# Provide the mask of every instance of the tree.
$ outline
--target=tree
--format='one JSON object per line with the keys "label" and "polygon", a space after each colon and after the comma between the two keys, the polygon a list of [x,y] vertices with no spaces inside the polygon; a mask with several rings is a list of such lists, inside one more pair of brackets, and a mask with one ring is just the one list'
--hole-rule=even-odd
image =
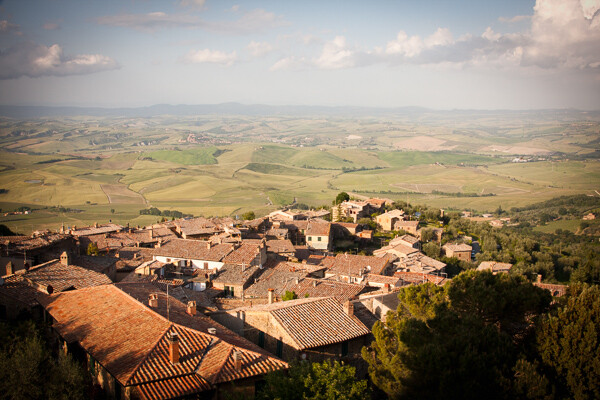
{"label": "tree", "polygon": [[265,375],[265,386],[257,395],[258,399],[323,400],[358,400],[368,398],[369,392],[366,381],[355,379],[355,367],[344,365],[337,361],[332,362],[326,361],[322,363],[311,363],[304,361],[290,366],[289,371],[276,371]]}
{"label": "tree", "polygon": [[350,199],[350,196],[345,192],[341,192],[336,196],[335,203],[335,204],[339,204]]}
{"label": "tree", "polygon": [[377,321],[372,330],[375,340],[370,347],[363,348],[363,357],[369,365],[369,374],[374,384],[384,391],[392,398],[402,397],[431,399],[442,398],[509,398],[522,343],[533,325],[533,321],[538,314],[545,311],[550,303],[550,296],[544,291],[534,286],[523,278],[487,272],[468,271],[461,274],[442,288],[427,284],[405,288],[399,294],[400,303],[397,312],[389,312],[385,324]]}
{"label": "tree", "polygon": [[599,349],[600,337],[600,287],[596,285],[591,286],[585,285],[574,285],[569,288],[570,293],[564,305],[555,313],[551,313],[544,318],[537,332],[537,348],[543,364],[550,372],[551,381],[556,382],[558,391],[561,397],[579,399],[600,399],[600,353]]}
{"label": "tree", "polygon": [[297,299],[298,297],[296,293],[292,291],[286,291],[282,297],[282,301],[287,301]]}
{"label": "tree", "polygon": [[439,257],[441,249],[440,245],[438,243],[434,242],[427,242],[429,243],[425,243],[422,247],[423,252],[428,256],[432,258],[434,258]]}
{"label": "tree", "polygon": [[99,254],[99,250],[97,244],[94,242],[90,242],[87,248],[87,255],[96,256],[100,255]]}
{"label": "tree", "polygon": [[115,213],[115,209],[111,209],[110,211],[112,215],[113,214]]}
{"label": "tree", "polygon": [[256,217],[254,211],[249,211],[242,214],[242,219],[245,220],[254,220]]}

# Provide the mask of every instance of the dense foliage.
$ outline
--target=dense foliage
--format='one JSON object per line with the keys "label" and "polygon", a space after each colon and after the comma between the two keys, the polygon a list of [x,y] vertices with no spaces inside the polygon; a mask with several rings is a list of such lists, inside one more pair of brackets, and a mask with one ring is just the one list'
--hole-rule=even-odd
{"label": "dense foliage", "polygon": [[276,371],[265,375],[265,387],[257,394],[257,399],[270,400],[358,400],[368,398],[369,392],[366,381],[355,379],[355,367],[344,365],[336,361],[332,362],[314,363],[304,361],[293,365],[286,371]]}
{"label": "dense foliage", "polygon": [[370,347],[363,349],[363,358],[369,363],[369,373],[373,383],[393,398],[418,398],[423,399],[466,398],[507,399],[518,398],[541,399],[591,399],[600,397],[600,290],[598,286],[575,285],[564,299],[552,306],[549,292],[536,287],[520,276],[504,274],[493,275],[489,272],[469,271],[461,274],[443,288],[429,284],[407,287],[399,293],[400,304],[397,311],[388,313],[386,323],[376,323],[372,330],[375,340]]}
{"label": "dense foliage", "polygon": [[69,356],[61,352],[57,359],[53,358],[38,328],[30,321],[25,321],[16,326],[5,324],[0,325],[0,335],[2,339],[0,343],[0,399],[24,400],[35,399],[88,399],[87,392],[89,385],[86,375],[79,365]]}

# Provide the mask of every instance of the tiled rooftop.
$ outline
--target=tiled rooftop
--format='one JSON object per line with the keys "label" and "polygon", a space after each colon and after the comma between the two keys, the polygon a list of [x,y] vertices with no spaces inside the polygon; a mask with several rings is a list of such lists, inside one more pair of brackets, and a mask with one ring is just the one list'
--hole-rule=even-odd
{"label": "tiled rooftop", "polygon": [[234,264],[244,264],[249,265],[256,257],[259,254],[261,245],[259,244],[243,242],[238,248],[232,251],[221,260],[225,263]]}
{"label": "tiled rooftop", "polygon": [[331,224],[325,221],[322,222],[314,220],[310,220],[308,224],[305,234],[307,236],[327,236],[330,234]]}
{"label": "tiled rooftop", "polygon": [[224,264],[219,271],[217,276],[213,280],[213,282],[218,283],[222,283],[225,285],[243,285],[258,271],[260,267],[256,265],[251,266],[247,264],[243,266],[239,264]]}
{"label": "tiled rooftop", "polygon": [[354,316],[349,316],[338,301],[331,297],[323,298],[306,298],[239,309],[249,313],[255,313],[266,312],[272,315],[279,324],[290,336],[296,345],[297,350],[307,349],[341,342],[365,335],[370,333],[369,329]]}
{"label": "tiled rooftop", "polygon": [[266,243],[268,252],[277,253],[290,253],[295,254],[295,249],[291,241],[287,239],[284,240],[268,240]]}
{"label": "tiled rooftop", "polygon": [[230,244],[225,244],[209,245],[209,243],[202,241],[186,239],[171,239],[162,243],[161,247],[154,249],[154,256],[161,256],[188,259],[215,261],[220,261],[235,248]]}
{"label": "tiled rooftop", "polygon": [[362,273],[368,272],[376,274],[382,274],[385,266],[390,263],[388,256],[380,257],[345,254],[338,254],[335,258],[335,260],[327,272],[342,275],[351,275],[358,276]]}
{"label": "tiled rooftop", "polygon": [[[266,352],[203,315],[191,316],[185,312],[186,306],[173,298],[170,299],[169,321],[161,314],[166,313],[166,294],[158,293],[159,309],[153,309],[146,306],[149,293],[156,293],[156,288],[151,284],[120,284],[103,286],[56,294],[40,301],[56,321],[52,327],[69,342],[79,342],[83,348],[124,385],[138,387],[142,396],[149,399],[168,398],[205,391],[212,388],[214,384],[263,374],[275,369],[286,368],[287,364],[271,356]],[[180,363],[173,365],[168,360],[168,335],[174,332],[179,333],[180,349]],[[233,353],[239,350],[242,360],[242,368],[238,371],[233,366]],[[217,329],[217,335],[207,333],[208,327]]]}
{"label": "tiled rooftop", "polygon": [[310,278],[303,278],[297,285],[291,286],[288,290],[297,294],[298,298],[302,298],[307,297],[311,298],[318,297],[332,297],[341,303],[353,298],[363,291],[365,287],[361,285],[342,282],[318,279]]}

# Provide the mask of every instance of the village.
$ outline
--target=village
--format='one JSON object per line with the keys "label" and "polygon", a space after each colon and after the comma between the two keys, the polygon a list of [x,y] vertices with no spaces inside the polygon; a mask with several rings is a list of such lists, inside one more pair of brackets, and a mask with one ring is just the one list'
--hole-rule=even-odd
{"label": "village", "polygon": [[[355,367],[359,377],[368,374],[360,350],[372,341],[371,330],[376,321],[385,321],[387,312],[397,310],[399,289],[428,282],[441,287],[450,279],[445,263],[422,252],[420,219],[392,206],[392,200],[373,198],[364,200],[347,199],[327,210],[279,210],[252,220],[228,218],[190,218],[167,220],[142,228],[109,223],[83,227],[59,227],[56,232],[36,232],[31,236],[2,236],[0,246],[0,318],[10,320],[26,313],[48,324],[58,349],[69,353],[85,367],[109,398],[164,399],[195,395],[219,398],[233,388],[252,396],[266,372],[288,368],[290,362],[336,360]],[[459,241],[445,243],[441,248],[445,257],[472,262],[479,247],[465,236]],[[479,263],[476,269],[508,274],[513,264],[489,261]],[[566,286],[541,283],[541,275],[535,284],[558,296],[565,294]],[[444,227],[430,228],[429,241],[442,243]],[[336,252],[335,243],[351,241],[354,252]],[[391,239],[376,243],[372,226]],[[367,217],[374,219],[371,226],[357,223]],[[367,256],[364,249],[375,249]]]}

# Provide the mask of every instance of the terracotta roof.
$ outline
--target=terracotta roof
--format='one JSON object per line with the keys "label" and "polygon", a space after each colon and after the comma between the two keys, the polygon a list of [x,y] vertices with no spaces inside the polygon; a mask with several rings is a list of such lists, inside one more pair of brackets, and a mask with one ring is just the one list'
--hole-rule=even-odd
{"label": "terracotta roof", "polygon": [[440,276],[422,273],[412,272],[404,272],[398,271],[394,273],[394,277],[398,277],[404,281],[414,283],[423,283],[424,281],[431,282],[437,285],[441,286],[446,283],[448,279]]}
{"label": "terracotta roof", "polygon": [[399,277],[389,276],[374,274],[369,273],[365,277],[367,284],[372,283],[384,285],[384,284],[388,284],[391,286],[395,286],[400,283],[398,282],[401,280]]}
{"label": "terracotta roof", "polygon": [[68,235],[55,233],[47,233],[42,235],[30,236],[4,236],[0,237],[0,249],[4,252],[7,248],[10,250],[16,251],[20,253],[37,249],[45,248],[50,246],[72,238]]}
{"label": "terracotta roof", "polygon": [[258,271],[260,267],[256,265],[245,265],[243,268],[242,265],[236,264],[224,264],[219,270],[217,276],[213,280],[213,282],[220,283],[227,285],[243,285]]}
{"label": "terracotta roof", "polygon": [[249,308],[242,308],[247,314],[265,312],[269,313],[289,335],[300,350],[333,344],[359,337],[370,333],[369,329],[355,317],[350,317],[343,309],[342,305],[332,297],[323,298],[307,298],[256,306]]}
{"label": "terracotta roof", "polygon": [[123,226],[111,223],[107,224],[80,228],[78,229],[70,229],[70,233],[75,236],[84,236],[102,234],[110,232],[115,232],[123,229]]}
{"label": "terracotta roof", "polygon": [[449,250],[453,252],[467,252],[465,251],[471,252],[473,248],[469,245],[463,243],[459,244],[452,244],[448,243],[443,246],[443,249]]}
{"label": "terracotta roof", "polygon": [[376,274],[382,274],[385,267],[390,263],[390,259],[388,256],[380,257],[346,254],[338,254],[335,258],[335,260],[331,266],[326,272],[343,275],[351,275],[358,276],[362,273],[370,272]]}
{"label": "terracotta roof", "polygon": [[329,236],[331,227],[331,223],[327,222],[318,222],[314,220],[310,220],[308,224],[305,234],[307,236]]}
{"label": "terracotta roof", "polygon": [[220,261],[235,248],[230,244],[224,244],[210,245],[209,249],[209,242],[187,239],[170,239],[154,250],[154,256],[161,256],[189,259],[213,261]]}
{"label": "terracotta roof", "polygon": [[296,220],[294,221],[285,221],[285,226],[289,228],[291,226],[295,227],[300,230],[306,230],[308,226],[309,221],[307,220]]}
{"label": "terracotta roof", "polygon": [[0,287],[0,295],[16,300],[27,306],[34,307],[37,303],[36,298],[39,293],[28,281],[24,279],[23,274],[15,274],[3,277],[4,283]]}
{"label": "terracotta roof", "polygon": [[508,272],[512,268],[513,264],[508,263],[504,263],[492,261],[484,261],[486,262],[481,262],[481,263],[477,268],[477,270],[490,270],[494,272]]}
{"label": "terracotta roof", "polygon": [[249,265],[256,257],[260,252],[260,244],[248,243],[247,242],[241,244],[238,248],[232,251],[221,260],[225,263],[234,264],[244,264]]}
{"label": "terracotta roof", "polygon": [[[396,239],[399,241],[403,241],[412,245],[413,245],[419,242],[419,238],[418,240],[416,237],[406,234]],[[389,242],[391,244],[395,241],[393,240]]]}
{"label": "terracotta roof", "polygon": [[409,246],[395,242],[398,244],[385,246],[380,249],[374,251],[373,254],[376,256],[381,257],[387,254],[392,254],[396,255],[400,257],[406,257],[419,252],[419,250]]}
{"label": "terracotta roof", "polygon": [[397,221],[394,225],[394,226],[401,227],[414,227],[418,226],[419,222],[420,221]]}
{"label": "terracotta roof", "polygon": [[311,297],[309,298],[320,297],[332,297],[341,303],[353,298],[363,291],[365,287],[363,285],[327,280],[308,278],[303,278],[297,285],[291,286],[288,290],[297,294],[298,298]]}
{"label": "terracotta roof", "polygon": [[291,241],[287,239],[283,240],[268,240],[266,243],[268,252],[277,253],[295,253],[296,250],[293,245]]}
{"label": "terracotta roof", "polygon": [[265,268],[262,274],[256,278],[256,281],[247,288],[244,293],[246,297],[253,297],[260,298],[267,297],[269,289],[274,289],[274,294],[280,296],[290,287],[296,284],[296,279],[304,278],[308,273],[305,271],[290,270],[289,268],[272,268]]}
{"label": "terracotta roof", "polygon": [[[149,399],[170,398],[205,391],[211,388],[215,383],[263,374],[275,369],[286,368],[287,364],[269,355],[262,349],[206,317],[200,314],[193,316],[185,313],[186,306],[170,297],[170,322],[160,314],[166,312],[166,294],[160,293],[150,284],[118,284],[85,289],[54,295],[40,301],[56,321],[52,326],[68,342],[77,342],[125,386],[138,386],[142,396]],[[179,335],[180,357],[178,364],[171,364],[168,359],[168,336],[175,332]],[[157,293],[159,309],[152,309],[124,292],[134,296],[142,297],[146,303],[149,293]],[[239,351],[242,359],[242,367],[240,371],[230,369],[235,351]],[[216,328],[217,335],[207,333],[208,328]]]}
{"label": "terracotta roof", "polygon": [[270,267],[276,270],[294,272],[299,271],[303,271],[307,273],[314,273],[318,271],[324,270],[326,267],[322,265],[317,265],[305,263],[292,262],[288,261],[280,261],[275,264],[270,264]]}

